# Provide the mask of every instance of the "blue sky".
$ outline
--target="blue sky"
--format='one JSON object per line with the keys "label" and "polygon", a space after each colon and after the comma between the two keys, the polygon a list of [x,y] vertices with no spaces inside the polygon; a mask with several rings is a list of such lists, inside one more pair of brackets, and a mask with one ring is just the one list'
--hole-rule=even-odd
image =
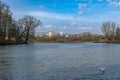
{"label": "blue sky", "polygon": [[31,15],[41,20],[43,27],[41,28],[42,27],[37,28],[37,32],[43,32],[54,31],[58,33],[58,32],[62,32],[66,34],[73,34],[85,32],[89,32],[97,34],[101,34],[101,26],[102,22],[107,21],[115,21],[119,26],[120,20],[120,0],[1,0],[6,3],[10,6],[10,8],[13,13],[13,17],[16,19],[18,19],[25,15]]}

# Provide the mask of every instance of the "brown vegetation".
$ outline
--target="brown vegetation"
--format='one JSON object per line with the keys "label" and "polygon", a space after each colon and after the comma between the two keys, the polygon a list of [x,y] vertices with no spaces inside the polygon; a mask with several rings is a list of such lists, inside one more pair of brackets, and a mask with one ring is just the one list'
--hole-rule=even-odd
{"label": "brown vegetation", "polygon": [[41,24],[40,20],[37,19],[33,17],[28,15],[26,16],[25,16],[17,21],[16,21],[12,18],[12,14],[9,8],[9,6],[1,1],[0,2],[0,44],[8,44],[21,43],[25,43],[29,41],[29,39],[34,37],[35,29],[37,26],[41,25]]}

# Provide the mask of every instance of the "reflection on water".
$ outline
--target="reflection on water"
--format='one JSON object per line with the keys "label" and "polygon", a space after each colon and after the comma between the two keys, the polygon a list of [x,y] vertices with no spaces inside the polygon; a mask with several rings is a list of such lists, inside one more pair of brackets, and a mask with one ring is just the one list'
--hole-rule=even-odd
{"label": "reflection on water", "polygon": [[1,53],[0,58],[0,77],[4,80],[10,79],[9,78],[12,74],[10,71],[11,61],[8,61],[12,59],[11,58],[8,53],[8,55],[4,54],[6,53]]}
{"label": "reflection on water", "polygon": [[[56,43],[38,43],[34,44],[24,45],[4,46],[0,46],[0,80],[119,80],[120,78],[120,71],[119,73],[120,67],[120,61],[119,63],[120,57],[120,51],[119,49],[120,45],[118,44],[110,44],[82,43],[60,43],[62,44]],[[104,74],[99,70],[102,68],[106,69],[105,70]]]}

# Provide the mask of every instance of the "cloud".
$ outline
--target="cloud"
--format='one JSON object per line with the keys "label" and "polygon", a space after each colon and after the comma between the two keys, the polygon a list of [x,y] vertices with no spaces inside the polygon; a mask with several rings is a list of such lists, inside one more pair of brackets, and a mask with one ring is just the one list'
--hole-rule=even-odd
{"label": "cloud", "polygon": [[89,11],[91,11],[91,8],[86,9]]}
{"label": "cloud", "polygon": [[84,12],[80,11],[77,13],[80,15],[84,14]]}
{"label": "cloud", "polygon": [[80,27],[81,30],[93,30],[93,28],[91,27]]}
{"label": "cloud", "polygon": [[79,11],[78,12],[79,15],[87,13],[91,11],[91,8],[88,7],[88,4],[83,4],[79,3],[78,6]]}
{"label": "cloud", "polygon": [[106,0],[107,2],[111,2],[111,0]]}
{"label": "cloud", "polygon": [[76,22],[72,22],[71,25],[72,26],[76,25],[78,23]]}
{"label": "cloud", "polygon": [[[56,24],[61,27],[60,25],[64,26],[63,25],[65,26],[70,23],[73,23],[74,26],[74,23],[72,22],[81,21],[85,21],[86,22],[87,21],[94,22],[94,21],[87,17],[82,17],[84,16],[79,17],[77,14],[77,16],[66,14],[55,13],[51,12],[39,11],[31,11],[26,13],[29,15],[31,15],[35,17],[40,18],[40,19],[42,22],[43,23],[51,24],[52,22],[53,25],[57,25]],[[83,12],[79,13],[79,15],[84,13],[81,13]]]}
{"label": "cloud", "polygon": [[34,16],[43,18],[52,19],[65,20],[73,20],[74,18],[74,17],[70,15],[66,15],[54,13],[47,12],[39,11],[31,11],[29,12],[28,13],[28,14]]}
{"label": "cloud", "polygon": [[88,5],[79,3],[78,6],[80,9],[83,8],[84,8]]}
{"label": "cloud", "polygon": [[79,3],[78,5],[78,9],[80,9],[77,14],[81,15],[84,14],[85,10],[86,12],[86,4],[83,4]]}
{"label": "cloud", "polygon": [[97,1],[102,2],[104,0],[99,0]]}
{"label": "cloud", "polygon": [[57,29],[66,30],[67,28],[67,26],[62,26],[64,27],[60,27]]}
{"label": "cloud", "polygon": [[120,1],[118,2],[113,1],[109,1],[109,4],[113,6],[120,6]]}
{"label": "cloud", "polygon": [[54,26],[50,24],[46,25],[41,29],[51,29],[55,30],[60,29],[58,30],[63,30],[67,29],[67,26],[60,26],[62,27],[58,26]]}
{"label": "cloud", "polygon": [[53,28],[53,26],[49,24],[49,25],[44,26],[44,28],[51,29],[49,28]]}

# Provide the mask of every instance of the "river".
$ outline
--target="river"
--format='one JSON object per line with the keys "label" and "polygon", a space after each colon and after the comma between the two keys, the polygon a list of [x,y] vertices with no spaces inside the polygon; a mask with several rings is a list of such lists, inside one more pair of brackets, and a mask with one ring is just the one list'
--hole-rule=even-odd
{"label": "river", "polygon": [[[94,43],[31,43],[33,44],[21,45],[14,45],[4,46],[0,46],[0,80],[120,80],[120,45],[118,44],[114,44]],[[104,69],[104,73],[101,72],[100,69]]]}

